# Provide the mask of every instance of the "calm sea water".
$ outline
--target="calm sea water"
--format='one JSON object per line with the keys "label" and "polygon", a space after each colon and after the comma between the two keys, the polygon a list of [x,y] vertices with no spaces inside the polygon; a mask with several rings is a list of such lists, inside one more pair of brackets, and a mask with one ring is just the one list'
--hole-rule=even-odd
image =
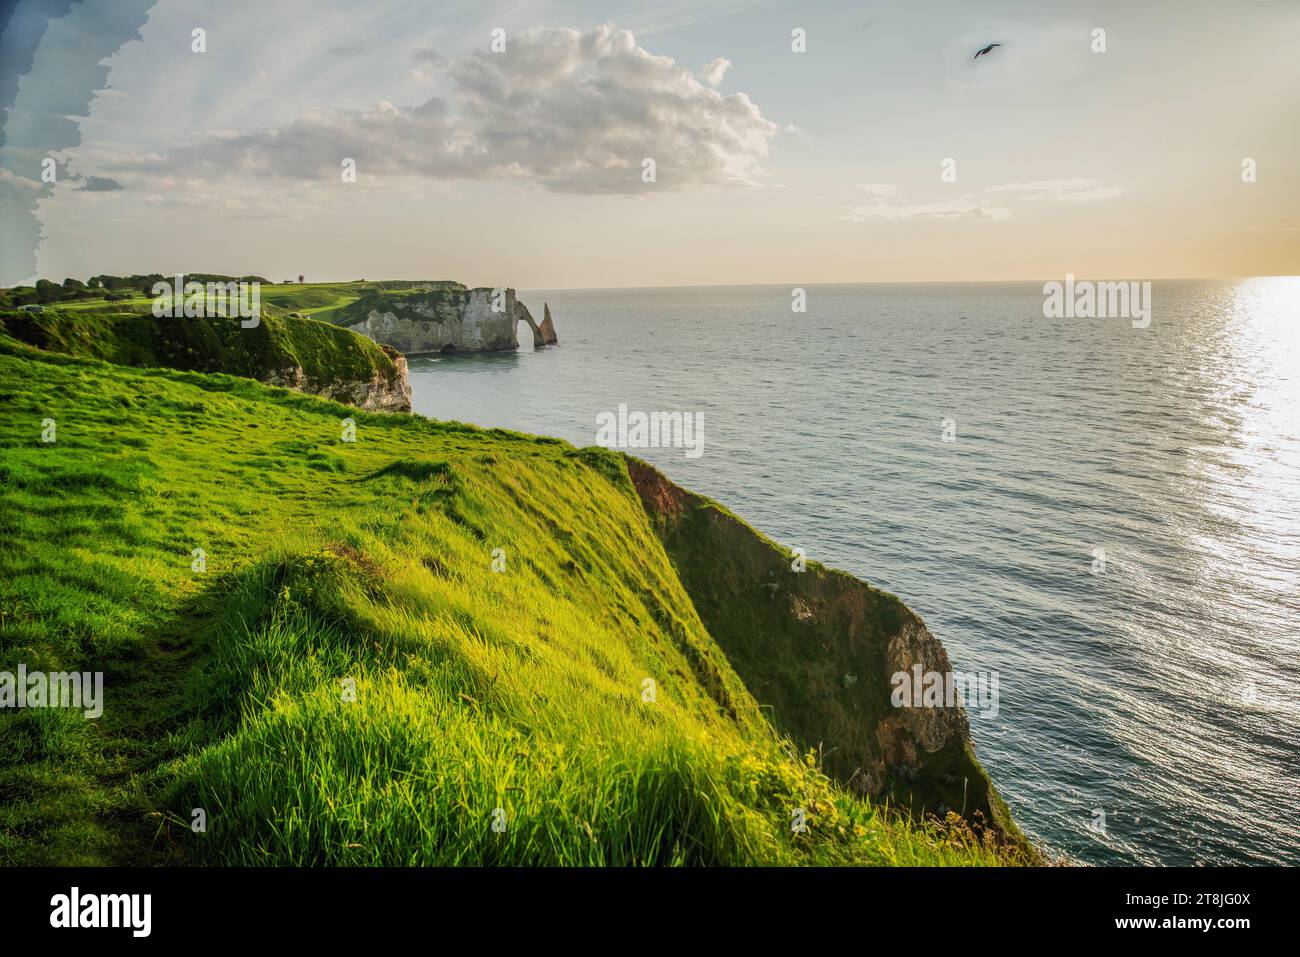
{"label": "calm sea water", "polygon": [[[706,451],[696,460],[670,448],[638,452],[680,483],[720,500],[772,537],[901,596],[946,645],[957,670],[999,672],[1000,711],[970,715],[978,753],[1027,833],[1050,851],[1094,863],[1300,863],[1300,278],[1155,283],[1153,323],[1141,331],[1123,319],[1043,319],[1041,284],[807,286],[808,312],[792,313],[788,286],[521,292],[535,314],[549,301],[562,345],[542,351],[412,361],[414,409],[425,415],[560,436],[580,445],[594,444],[597,413],[618,408],[702,413]],[[942,442],[943,419],[955,419],[956,442]],[[1105,573],[1092,573],[1098,548],[1105,549]]]}

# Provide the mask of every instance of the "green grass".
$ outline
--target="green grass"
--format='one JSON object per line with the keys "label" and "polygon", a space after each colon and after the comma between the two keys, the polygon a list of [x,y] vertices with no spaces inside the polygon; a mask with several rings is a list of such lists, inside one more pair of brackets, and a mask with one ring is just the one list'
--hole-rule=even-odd
{"label": "green grass", "polygon": [[327,322],[291,316],[274,304],[262,302],[258,326],[244,329],[238,322],[218,317],[170,318],[156,319],[152,314],[152,300],[139,299],[114,302],[90,301],[50,306],[38,313],[0,311],[0,332],[42,349],[133,366],[162,366],[193,371],[220,372],[262,380],[294,367],[302,367],[308,390],[325,388],[340,381],[367,380],[379,375],[392,379],[397,375],[393,359],[376,342]]}
{"label": "green grass", "polygon": [[[352,309],[346,308],[363,299],[376,304],[400,303],[412,295],[423,300],[432,296],[435,302],[445,297],[451,306],[463,301],[466,287],[454,281],[379,280],[320,283],[262,283],[259,288],[260,301],[274,315],[290,314],[345,326],[360,320],[370,309],[365,305]],[[111,301],[101,298],[71,300],[43,305],[44,312],[56,312],[65,318],[70,314],[80,312],[108,314],[149,314],[154,298],[141,294]]]}
{"label": "green grass", "polygon": [[417,296],[423,301],[429,298],[432,289],[434,301],[445,296],[450,303],[459,304],[466,290],[462,284],[450,281],[380,280],[336,283],[299,283],[263,285],[260,292],[262,301],[301,315],[346,326],[364,318],[371,306],[403,301],[404,297]]}
{"label": "green grass", "polygon": [[[0,336],[0,668],[105,671],[105,714],[96,722],[59,710],[0,714],[0,864],[214,863],[221,864],[997,864],[1017,859],[957,827],[914,825],[847,792],[776,732],[699,617],[623,468],[621,457],[552,440],[411,417],[374,414],[227,375],[126,367],[43,352]],[[206,833],[189,829],[193,808],[208,812]],[[340,442],[343,418],[356,420],[356,442]],[[40,441],[46,418],[57,422],[57,442]],[[795,808],[806,813],[807,833],[790,830]],[[207,553],[206,572],[191,569],[196,547]],[[655,681],[656,701],[641,700],[646,678]],[[494,549],[504,549],[505,571],[493,571]],[[506,829],[491,826],[500,807]]]}
{"label": "green grass", "polygon": [[263,285],[260,290],[262,301],[292,312],[326,320],[329,313],[356,300],[367,286],[353,282],[349,283],[316,283]]}

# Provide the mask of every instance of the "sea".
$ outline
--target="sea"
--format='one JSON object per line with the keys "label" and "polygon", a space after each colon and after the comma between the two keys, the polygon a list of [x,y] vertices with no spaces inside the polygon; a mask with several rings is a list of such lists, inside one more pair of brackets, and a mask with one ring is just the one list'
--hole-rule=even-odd
{"label": "sea", "polygon": [[977,753],[1023,829],[1049,856],[1091,864],[1300,864],[1300,277],[1156,282],[1150,288],[1150,319],[1046,317],[1044,283],[778,285],[520,291],[535,316],[549,303],[561,344],[538,350],[411,360],[414,411],[432,417],[561,437],[579,446],[596,444],[599,421],[626,412],[690,414],[701,431],[700,454],[673,447],[631,449],[680,484],[718,500],[772,538],[901,597],[947,647],[955,670],[998,675],[998,706],[969,711]]}

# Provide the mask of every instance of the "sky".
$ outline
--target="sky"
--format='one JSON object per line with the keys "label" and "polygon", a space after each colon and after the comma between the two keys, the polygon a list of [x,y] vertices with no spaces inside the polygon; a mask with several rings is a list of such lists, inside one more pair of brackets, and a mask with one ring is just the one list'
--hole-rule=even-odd
{"label": "sky", "polygon": [[0,285],[101,274],[208,272],[328,281],[368,278],[455,279],[471,285],[558,288],[713,284],[1003,280],[1060,278],[1131,279],[1298,274],[1300,262],[1300,0],[769,2],[455,2],[300,0],[18,0],[0,33]]}

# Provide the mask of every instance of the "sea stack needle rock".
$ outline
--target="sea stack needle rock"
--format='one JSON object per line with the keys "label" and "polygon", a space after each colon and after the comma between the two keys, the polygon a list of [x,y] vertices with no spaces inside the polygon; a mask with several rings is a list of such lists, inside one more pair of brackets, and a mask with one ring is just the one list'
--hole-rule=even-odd
{"label": "sea stack needle rock", "polygon": [[549,304],[544,303],[544,318],[540,328],[544,345],[553,345],[558,344],[558,340],[549,308]]}
{"label": "sea stack needle rock", "polygon": [[537,347],[558,342],[549,314],[540,328],[523,302],[517,301],[514,288],[468,288],[457,282],[410,283],[394,289],[390,283],[371,289],[330,317],[334,322],[408,355],[426,355],[455,352],[510,351],[520,348],[520,325],[525,324],[524,340]]}

